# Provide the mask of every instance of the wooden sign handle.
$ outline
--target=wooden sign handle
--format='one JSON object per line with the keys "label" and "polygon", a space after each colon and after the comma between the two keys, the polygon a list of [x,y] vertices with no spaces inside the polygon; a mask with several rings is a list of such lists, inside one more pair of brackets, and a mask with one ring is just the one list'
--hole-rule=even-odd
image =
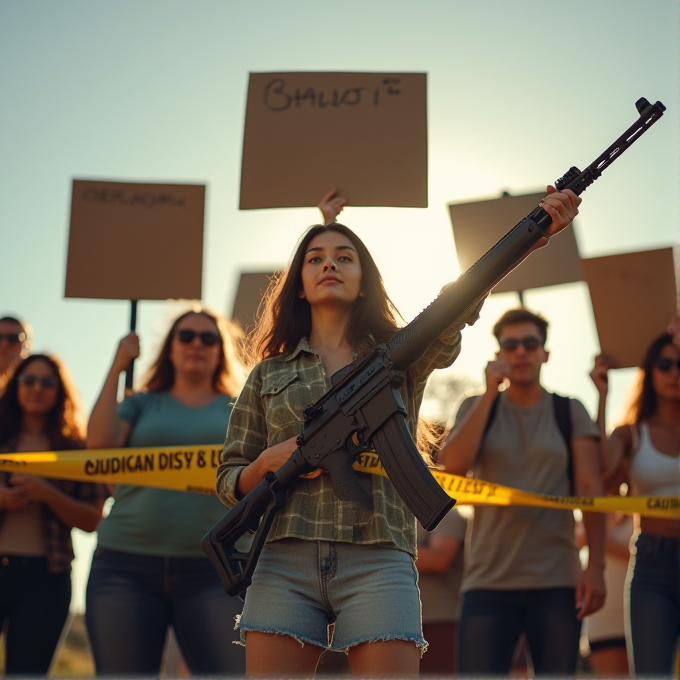
{"label": "wooden sign handle", "polygon": [[[125,395],[129,397],[133,392],[134,358],[130,363],[130,364],[126,372],[125,385]],[[137,313],[138,300],[130,300],[130,331],[132,332],[136,331]]]}

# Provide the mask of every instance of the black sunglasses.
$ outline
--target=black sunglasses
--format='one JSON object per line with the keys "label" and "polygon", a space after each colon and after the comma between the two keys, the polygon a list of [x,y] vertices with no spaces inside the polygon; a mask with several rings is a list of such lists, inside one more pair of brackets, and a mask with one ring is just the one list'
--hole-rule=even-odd
{"label": "black sunglasses", "polygon": [[217,333],[211,332],[203,332],[199,333],[189,329],[176,330],[176,338],[183,344],[190,344],[197,337],[199,338],[201,343],[206,346],[212,346],[216,344],[220,341],[220,337]]}
{"label": "black sunglasses", "polygon": [[533,335],[522,339],[513,338],[509,338],[500,343],[500,348],[505,351],[509,352],[513,352],[517,350],[520,344],[528,351],[533,351],[543,344],[541,340]]}
{"label": "black sunglasses", "polygon": [[654,366],[659,370],[664,373],[669,373],[674,365],[680,374],[680,360],[675,360],[668,358],[664,357],[660,357],[654,362]]}
{"label": "black sunglasses", "polygon": [[22,332],[20,333],[0,333],[0,343],[5,340],[11,345],[18,344],[22,342],[26,339],[26,334]]}
{"label": "black sunglasses", "polygon": [[59,386],[59,378],[56,376],[47,376],[39,377],[32,374],[20,374],[17,379],[19,382],[28,387],[32,387],[38,383],[45,388]]}

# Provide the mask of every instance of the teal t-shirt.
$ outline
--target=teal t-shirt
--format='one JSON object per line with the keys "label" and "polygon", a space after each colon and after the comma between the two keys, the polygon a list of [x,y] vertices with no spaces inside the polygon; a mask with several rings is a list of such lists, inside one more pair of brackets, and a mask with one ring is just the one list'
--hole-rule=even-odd
{"label": "teal t-shirt", "polygon": [[[137,486],[117,485],[113,505],[109,514],[101,523],[98,530],[100,548],[147,555],[185,557],[202,557],[201,539],[227,510],[217,497],[191,493]],[[232,405],[230,396],[221,394],[209,405],[199,408],[190,408],[180,403],[167,392],[136,393],[119,404],[119,417],[133,425],[128,442],[129,447],[175,446],[201,444],[218,444],[224,441]]]}

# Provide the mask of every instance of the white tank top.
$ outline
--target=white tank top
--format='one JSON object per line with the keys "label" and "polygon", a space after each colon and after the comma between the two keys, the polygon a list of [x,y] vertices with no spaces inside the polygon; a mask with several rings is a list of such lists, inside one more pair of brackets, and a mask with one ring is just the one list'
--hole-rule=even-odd
{"label": "white tank top", "polygon": [[680,455],[673,456],[661,453],[653,446],[649,432],[648,424],[645,422],[640,425],[640,441],[637,450],[634,454],[630,470],[630,477],[637,494],[642,495],[680,495]]}

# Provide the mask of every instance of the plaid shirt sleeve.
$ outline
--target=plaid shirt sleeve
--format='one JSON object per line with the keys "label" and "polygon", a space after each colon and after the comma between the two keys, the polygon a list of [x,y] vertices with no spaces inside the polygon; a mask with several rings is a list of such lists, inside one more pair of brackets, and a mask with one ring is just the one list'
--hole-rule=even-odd
{"label": "plaid shirt sleeve", "polygon": [[[450,326],[432,343],[422,357],[408,370],[414,385],[418,386],[415,390],[420,393],[413,395],[418,406],[424,389],[426,380],[433,370],[447,367],[451,365],[459,355],[461,347],[461,331],[467,325],[473,325],[478,319],[485,297]],[[452,282],[443,288],[440,294],[456,283]]]}
{"label": "plaid shirt sleeve", "polygon": [[261,365],[257,364],[251,372],[235,404],[229,420],[225,443],[220,458],[221,464],[218,469],[217,478],[217,496],[230,508],[238,502],[236,491],[239,476],[243,468],[255,460],[268,445],[266,433],[267,425],[263,406],[259,397],[261,389]]}

